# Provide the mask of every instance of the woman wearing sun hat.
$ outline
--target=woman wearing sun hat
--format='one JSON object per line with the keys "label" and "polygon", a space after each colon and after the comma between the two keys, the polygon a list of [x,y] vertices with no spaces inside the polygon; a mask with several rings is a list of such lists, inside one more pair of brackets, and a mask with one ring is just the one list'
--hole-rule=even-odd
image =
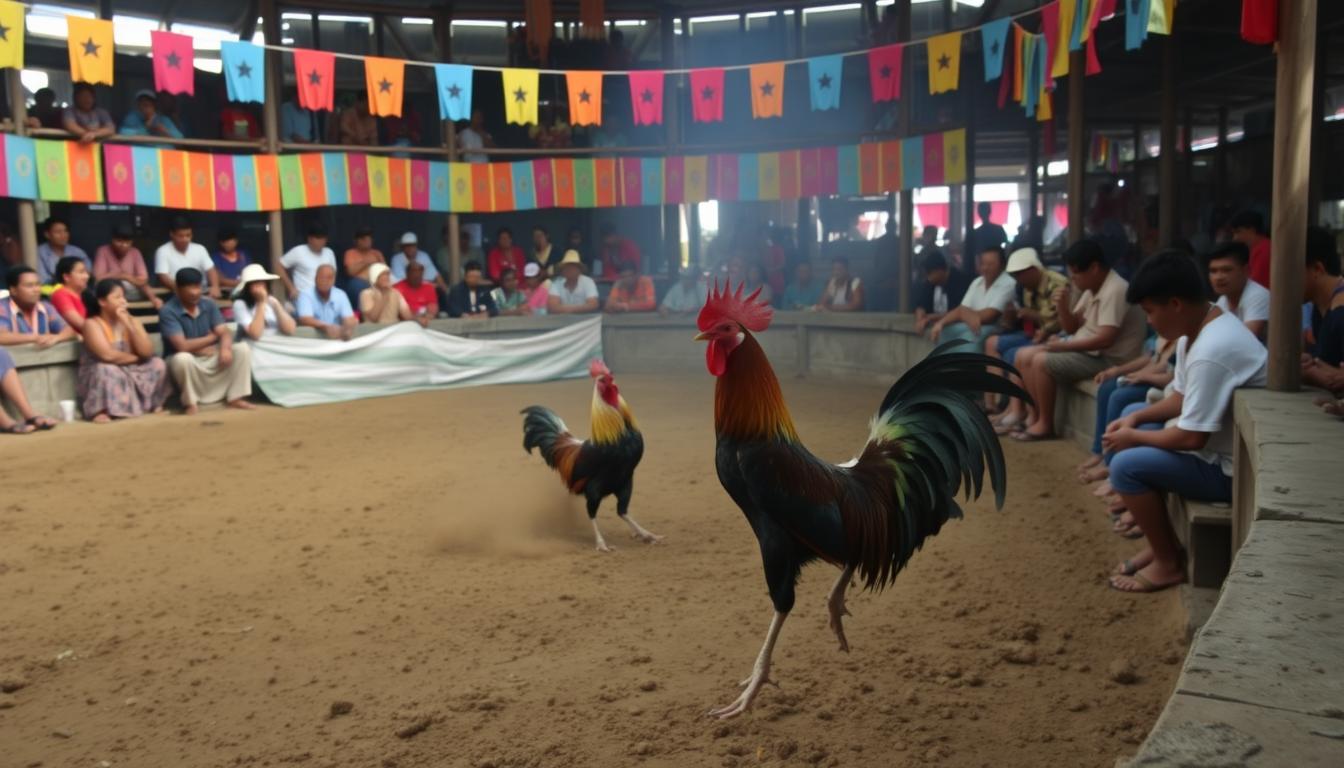
{"label": "woman wearing sun hat", "polygon": [[293,335],[297,323],[285,309],[282,303],[271,295],[270,284],[279,278],[258,264],[250,264],[242,270],[239,282],[231,294],[235,299],[232,306],[233,314],[241,338],[256,340],[277,334]]}
{"label": "woman wearing sun hat", "polygon": [[359,304],[362,321],[369,323],[392,323],[414,319],[408,303],[402,294],[393,288],[391,271],[386,265],[379,263],[371,266],[368,274],[371,287],[364,289],[359,296]]}

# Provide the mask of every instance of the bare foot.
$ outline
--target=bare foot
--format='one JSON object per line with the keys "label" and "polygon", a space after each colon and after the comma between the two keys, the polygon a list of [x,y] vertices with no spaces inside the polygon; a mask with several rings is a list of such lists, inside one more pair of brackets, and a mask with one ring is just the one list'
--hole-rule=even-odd
{"label": "bare foot", "polygon": [[1109,586],[1118,591],[1133,593],[1156,592],[1185,582],[1185,574],[1178,564],[1165,564],[1155,561],[1130,576],[1114,575],[1109,579]]}
{"label": "bare foot", "polygon": [[189,416],[193,416],[199,414],[199,406],[195,404],[190,404],[183,407],[183,414]]}
{"label": "bare foot", "polygon": [[106,412],[102,412],[95,415],[90,421],[94,423],[103,424],[110,423],[112,420]]}
{"label": "bare foot", "polygon": [[255,410],[256,406],[244,399],[240,399],[236,400],[230,401],[225,405],[230,408],[242,410]]}
{"label": "bare foot", "polygon": [[1086,485],[1100,481],[1107,480],[1109,476],[1109,468],[1103,465],[1084,470],[1079,473],[1078,477],[1080,484]]}
{"label": "bare foot", "polygon": [[1099,485],[1092,491],[1093,495],[1099,498],[1104,498],[1115,492],[1112,486],[1107,479]]}
{"label": "bare foot", "polygon": [[1092,454],[1084,461],[1077,466],[1078,471],[1083,472],[1099,465],[1103,461],[1100,455]]}

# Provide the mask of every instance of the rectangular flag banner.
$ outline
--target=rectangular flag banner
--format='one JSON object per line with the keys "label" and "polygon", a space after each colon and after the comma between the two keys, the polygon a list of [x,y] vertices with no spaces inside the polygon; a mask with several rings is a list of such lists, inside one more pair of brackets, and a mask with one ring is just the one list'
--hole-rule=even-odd
{"label": "rectangular flag banner", "polygon": [[347,154],[338,152],[322,153],[322,158],[327,205],[344,205],[351,203],[351,193],[349,177],[346,162]]}
{"label": "rectangular flag banner", "polygon": [[602,87],[603,73],[599,71],[567,71],[566,76],[569,103],[570,123],[575,126],[602,125]]}
{"label": "rectangular flag banner", "polygon": [[880,190],[902,189],[904,180],[903,173],[904,166],[903,147],[903,142],[898,140],[879,143],[880,163],[877,185]]}
{"label": "rectangular flag banner", "polygon": [[926,44],[928,55],[929,83],[929,94],[936,94],[957,90],[959,83],[959,66],[961,54],[961,44],[962,32],[957,31],[929,38]]}
{"label": "rectangular flag banner", "polygon": [[138,146],[133,148],[131,153],[135,187],[134,194],[135,204],[147,206],[164,206],[163,179],[160,150],[156,148]]}
{"label": "rectangular flag banner", "polygon": [[857,145],[845,145],[839,147],[837,151],[838,171],[838,193],[842,195],[860,195],[859,150]]}
{"label": "rectangular flag banner", "polygon": [[512,177],[513,187],[513,197],[515,210],[532,210],[537,207],[536,196],[536,189],[532,162],[524,160],[511,163],[510,173]]}
{"label": "rectangular flag banner", "polygon": [[829,195],[838,194],[839,190],[838,176],[839,172],[838,148],[833,146],[817,148],[820,179],[820,194]]}
{"label": "rectangular flag banner", "polygon": [[193,40],[190,36],[161,30],[151,30],[151,52],[156,90],[170,93],[194,95],[194,51]]}
{"label": "rectangular flag banner", "polygon": [[843,56],[839,54],[808,59],[809,79],[809,90],[812,110],[817,111],[838,109],[840,105],[843,62]]}
{"label": "rectangular flag banner", "polygon": [[76,82],[113,85],[114,41],[113,22],[108,20],[66,16],[71,79]]}
{"label": "rectangular flag banner", "polygon": [[635,125],[654,125],[663,123],[663,107],[664,73],[660,71],[633,71],[627,74],[629,82],[631,100]]}
{"label": "rectangular flag banner", "polygon": [[281,209],[281,195],[279,185],[278,157],[274,155],[259,155],[254,158],[255,163],[260,210],[272,211]]}
{"label": "rectangular flag banner", "polygon": [[25,199],[38,199],[38,188],[36,174],[36,152],[34,139],[16,136],[11,134],[2,134],[0,138],[2,142],[4,157],[4,189],[2,196]]}
{"label": "rectangular flag banner", "polygon": [[0,28],[5,29],[5,34],[0,39],[0,67],[18,69],[22,69],[24,65],[25,15],[25,6],[9,0],[0,0]]}
{"label": "rectangular flag banner", "polygon": [[405,210],[410,208],[410,178],[409,159],[392,157],[387,159],[389,195],[389,207]]}
{"label": "rectangular flag banner", "polygon": [[478,212],[490,212],[495,210],[490,170],[490,164],[484,163],[471,163],[469,168],[472,187],[471,198],[474,204],[474,210]]}
{"label": "rectangular flag banner", "polygon": [[252,43],[244,41],[221,41],[220,46],[221,66],[225,78],[227,94],[230,101],[245,103],[265,103],[265,82],[266,73],[264,49]]}
{"label": "rectangular flag banner", "polygon": [[322,207],[329,204],[327,196],[323,154],[314,153],[304,153],[299,156],[300,170],[306,203],[306,207]]}
{"label": "rectangular flag banner", "polygon": [[985,80],[989,82],[1002,76],[1004,58],[1011,18],[1005,17],[987,23],[981,27]]}
{"label": "rectangular flag banner", "polygon": [[711,157],[714,172],[712,190],[712,194],[715,199],[722,201],[737,201],[740,195],[739,172],[739,156],[734,154],[718,154]]}
{"label": "rectangular flag banner", "polygon": [[230,159],[233,166],[236,210],[249,212],[263,210],[261,203],[256,160],[259,158],[243,155],[217,156],[217,161],[221,156]]}
{"label": "rectangular flag banner", "polygon": [[471,169],[470,164],[455,162],[449,164],[450,202],[450,210],[456,212],[468,212],[476,210],[473,204]]}
{"label": "rectangular flag banner", "polygon": [[796,199],[802,196],[801,192],[800,167],[800,152],[797,150],[779,151],[779,171],[780,199]]}
{"label": "rectangular flag banner", "polygon": [[295,48],[293,54],[299,105],[305,109],[315,111],[319,110],[334,111],[334,76],[335,58],[333,54],[314,50]]}
{"label": "rectangular flag banner", "polygon": [[924,186],[939,186],[945,184],[944,173],[944,149],[943,134],[935,133],[922,136],[923,154],[923,172]]}
{"label": "rectangular flag banner", "polygon": [[911,189],[924,186],[924,172],[923,168],[924,150],[922,137],[912,137],[898,142],[901,147],[901,175],[902,187]]}
{"label": "rectangular flag banner", "polygon": [[724,96],[723,92],[725,71],[721,68],[692,70],[689,75],[690,93],[692,104],[692,114],[694,122],[722,122],[723,115]]}
{"label": "rectangular flag banner", "polygon": [[391,208],[391,192],[390,188],[388,158],[380,155],[366,155],[369,195],[369,204],[376,208]]}
{"label": "rectangular flag banner", "polygon": [[593,162],[593,173],[595,181],[595,206],[600,207],[611,207],[618,205],[619,195],[619,183],[617,175],[616,160],[612,158],[595,158]]}
{"label": "rectangular flag banner", "polygon": [[494,210],[498,212],[507,212],[516,210],[512,176],[512,163],[489,163],[490,178],[492,186]]}
{"label": "rectangular flag banner", "polygon": [[38,188],[41,199],[58,202],[71,202],[69,163],[66,147],[67,142],[56,140],[35,140]]}
{"label": "rectangular flag banner", "polygon": [[785,66],[783,62],[769,62],[750,66],[751,100],[753,118],[783,117],[784,79],[784,70]]}
{"label": "rectangular flag banner", "polygon": [[772,201],[780,199],[779,175],[779,154],[775,152],[766,152],[757,154],[757,183],[759,199],[763,200]]}
{"label": "rectangular flag banner", "polygon": [[664,161],[664,185],[663,198],[666,204],[681,204],[685,202],[685,184],[684,180],[685,164],[684,158],[680,156],[667,156]]}
{"label": "rectangular flag banner", "polygon": [[622,204],[627,206],[644,204],[642,198],[643,186],[641,160],[636,157],[620,158],[619,165],[619,170],[621,185],[621,196]]}
{"label": "rectangular flag banner", "polygon": [[537,123],[538,105],[538,87],[539,77],[537,69],[504,69],[502,75],[506,118],[508,123],[524,125]]}
{"label": "rectangular flag banner", "polygon": [[472,87],[473,71],[471,67],[463,65],[438,63],[434,65],[437,89],[440,108],[440,119],[457,121],[470,119],[472,106]]}
{"label": "rectangular flag banner", "polygon": [[306,206],[306,189],[303,183],[303,174],[299,155],[279,155],[278,161],[283,209],[302,208]]}
{"label": "rectangular flag banner", "polygon": [[211,211],[215,210],[213,167],[210,154],[202,152],[186,152],[188,179],[188,208],[192,210]]}
{"label": "rectangular flag banner", "polygon": [[237,211],[237,198],[236,181],[233,168],[232,157],[228,155],[209,155],[212,161],[213,191],[216,211]]}
{"label": "rectangular flag banner", "polygon": [[708,201],[708,157],[702,156],[688,156],[683,159],[684,194],[684,203],[695,203]]}
{"label": "rectangular flag banner", "polygon": [[533,165],[533,174],[537,208],[551,208],[556,207],[555,197],[554,164],[552,158],[539,158],[532,161]]}
{"label": "rectangular flag banner", "polygon": [[644,205],[663,205],[664,175],[664,159],[657,157],[647,157],[641,159],[642,193],[642,201]]}
{"label": "rectangular flag banner", "polygon": [[965,154],[966,150],[966,129],[956,129],[942,134],[943,138],[943,184],[963,184],[966,180]]}
{"label": "rectangular flag banner", "polygon": [[872,100],[874,103],[894,100],[900,98],[901,88],[903,53],[903,45],[897,44],[871,49],[868,54],[869,76]]}
{"label": "rectangular flag banner", "polygon": [[882,156],[885,143],[866,142],[858,146],[859,156],[860,192],[865,195],[877,195],[887,188],[883,183],[883,170],[884,164]]}
{"label": "rectangular flag banner", "polygon": [[404,60],[366,56],[364,60],[369,112],[376,116],[401,116],[404,87]]}
{"label": "rectangular flag banner", "polygon": [[451,208],[451,184],[449,170],[449,163],[433,161],[429,163],[429,193],[428,210],[435,212],[448,212]]}
{"label": "rectangular flag banner", "polygon": [[430,211],[430,162],[425,160],[410,160],[410,209],[416,211]]}
{"label": "rectangular flag banner", "polygon": [[569,208],[579,207],[576,200],[575,161],[570,158],[556,158],[552,161],[555,197],[555,203],[556,207]]}
{"label": "rectangular flag banner", "polygon": [[104,166],[107,170],[106,179],[107,198],[109,203],[118,204],[136,204],[135,173],[132,147],[122,145],[104,144],[102,148],[104,157]]}

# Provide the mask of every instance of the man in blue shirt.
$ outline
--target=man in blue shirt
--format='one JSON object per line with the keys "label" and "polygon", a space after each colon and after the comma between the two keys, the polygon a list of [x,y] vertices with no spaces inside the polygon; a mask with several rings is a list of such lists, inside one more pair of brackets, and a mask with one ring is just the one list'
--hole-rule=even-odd
{"label": "man in blue shirt", "polygon": [[122,122],[119,133],[123,135],[152,136],[178,139],[183,138],[182,132],[169,117],[158,113],[156,96],[153,90],[143,89],[136,93],[136,104],[134,109],[127,113]]}
{"label": "man in blue shirt", "polygon": [[159,325],[169,369],[180,394],[186,415],[197,414],[199,404],[225,401],[228,407],[249,410],[255,407],[245,399],[251,395],[251,369],[250,348],[246,343],[233,344],[233,336],[216,304],[202,295],[203,273],[188,266],[175,274],[175,295],[166,302],[159,313]]}
{"label": "man in blue shirt", "polygon": [[304,109],[290,99],[281,105],[281,140],[286,142],[301,143],[313,143],[315,139],[315,114],[311,111]]}
{"label": "man in blue shirt", "polygon": [[70,243],[70,232],[68,224],[64,219],[53,216],[45,220],[42,226],[45,242],[38,246],[37,274],[40,283],[51,283],[56,279],[55,268],[60,259],[66,256],[74,256],[84,261],[86,267],[92,272],[92,264],[86,252]]}
{"label": "man in blue shirt", "polygon": [[[41,299],[41,286],[34,269],[25,265],[11,267],[6,274],[6,285],[11,295],[0,302],[0,345],[33,344],[40,350],[76,336],[74,329],[66,325],[58,313]],[[4,347],[0,346],[0,392],[18,411],[23,421],[15,422],[0,408],[0,432],[25,434],[38,429],[46,430],[57,426],[54,420],[37,412],[30,403],[20,381],[13,358]]]}
{"label": "man in blue shirt", "polygon": [[315,328],[329,339],[350,340],[353,336],[358,323],[347,294],[335,286],[336,271],[331,265],[323,264],[318,269],[315,275],[313,287],[300,294],[297,303],[298,325]]}

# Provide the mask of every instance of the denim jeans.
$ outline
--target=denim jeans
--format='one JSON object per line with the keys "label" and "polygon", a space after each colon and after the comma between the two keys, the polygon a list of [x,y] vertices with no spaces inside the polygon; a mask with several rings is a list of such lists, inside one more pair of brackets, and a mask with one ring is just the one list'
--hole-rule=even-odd
{"label": "denim jeans", "polygon": [[1132,403],[1144,403],[1149,385],[1129,385],[1119,386],[1117,378],[1110,378],[1101,384],[1096,395],[1096,422],[1094,430],[1094,440],[1091,451],[1095,455],[1102,455],[1101,438],[1107,425],[1121,416],[1124,409]]}
{"label": "denim jeans", "polygon": [[1229,502],[1232,494],[1232,481],[1217,464],[1210,463],[1195,455],[1147,446],[1139,446],[1118,452],[1111,463],[1110,483],[1118,493],[1133,495],[1151,491],[1160,493],[1173,492],[1190,499],[1212,502]]}
{"label": "denim jeans", "polygon": [[997,348],[999,356],[1010,365],[1015,365],[1016,354],[1019,350],[1032,344],[1031,336],[1023,332],[1018,331],[1000,334]]}

